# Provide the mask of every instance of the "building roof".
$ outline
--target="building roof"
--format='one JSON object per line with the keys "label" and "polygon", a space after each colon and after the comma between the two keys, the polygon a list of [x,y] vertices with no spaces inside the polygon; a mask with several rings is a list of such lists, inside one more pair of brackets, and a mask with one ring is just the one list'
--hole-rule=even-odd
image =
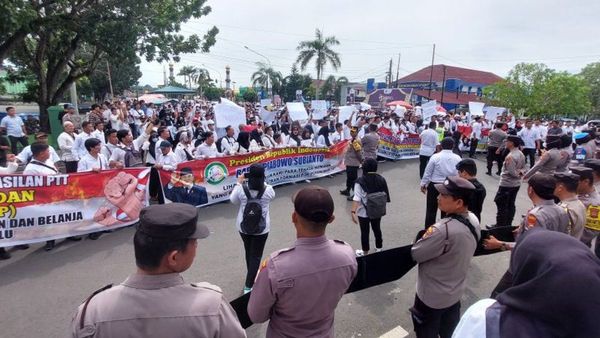
{"label": "building roof", "polygon": [[[444,77],[444,66],[446,69],[446,80],[453,78],[461,80],[468,83],[478,83],[487,85],[502,81],[501,77],[490,72],[476,70],[451,66],[441,64],[433,66],[433,75],[432,82],[442,82]],[[418,82],[429,82],[431,73],[431,65],[399,79],[397,83]]]}
{"label": "building roof", "polygon": [[[467,105],[471,101],[482,101],[482,98],[474,94],[459,93],[457,98],[456,92],[450,92],[446,91],[444,94],[443,104],[450,104]],[[428,90],[414,90],[413,95],[427,98],[430,100],[436,100],[440,104],[442,103],[441,96],[441,91],[431,91],[431,97]]]}
{"label": "building roof", "polygon": [[152,91],[153,94],[194,94],[197,92],[196,91],[185,88],[178,87],[172,86],[166,86],[159,89]]}

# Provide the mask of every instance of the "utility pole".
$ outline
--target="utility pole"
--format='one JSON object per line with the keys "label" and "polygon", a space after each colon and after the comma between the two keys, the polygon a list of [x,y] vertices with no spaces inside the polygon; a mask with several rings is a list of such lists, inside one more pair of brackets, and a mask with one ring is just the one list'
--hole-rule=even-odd
{"label": "utility pole", "polygon": [[106,62],[107,70],[109,85],[111,96],[111,102],[114,98],[114,95],[112,81],[110,67],[108,60]]}
{"label": "utility pole", "polygon": [[444,65],[442,65],[443,69],[443,75],[442,88],[440,104],[443,105],[444,94],[445,90],[446,70],[446,66]]}
{"label": "utility pole", "polygon": [[398,60],[397,68],[396,79],[396,87],[398,88],[399,72],[401,57],[401,53],[399,53]]}
{"label": "utility pole", "polygon": [[433,72],[435,56],[435,44],[433,44],[432,62],[431,67],[429,85],[429,90],[428,94],[430,100],[431,98],[432,82],[433,76]]}
{"label": "utility pole", "polygon": [[392,58],[390,58],[389,68],[388,77],[388,86],[386,87],[390,88],[392,83]]}

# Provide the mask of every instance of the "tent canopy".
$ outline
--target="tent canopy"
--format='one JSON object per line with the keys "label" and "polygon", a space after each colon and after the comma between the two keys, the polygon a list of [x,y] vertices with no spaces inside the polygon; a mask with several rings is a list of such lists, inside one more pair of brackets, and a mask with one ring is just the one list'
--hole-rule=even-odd
{"label": "tent canopy", "polygon": [[154,94],[194,94],[197,92],[194,90],[190,90],[190,89],[172,86],[167,86],[160,88],[152,92]]}

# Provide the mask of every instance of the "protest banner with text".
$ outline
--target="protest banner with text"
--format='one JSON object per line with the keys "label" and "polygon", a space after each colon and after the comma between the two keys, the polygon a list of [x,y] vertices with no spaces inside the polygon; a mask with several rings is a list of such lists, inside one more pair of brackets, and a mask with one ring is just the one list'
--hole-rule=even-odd
{"label": "protest banner with text", "polygon": [[420,142],[419,134],[408,134],[406,133],[398,135],[394,135],[389,129],[381,128],[378,132],[380,139],[377,155],[386,158],[395,160],[415,158],[419,156]]}

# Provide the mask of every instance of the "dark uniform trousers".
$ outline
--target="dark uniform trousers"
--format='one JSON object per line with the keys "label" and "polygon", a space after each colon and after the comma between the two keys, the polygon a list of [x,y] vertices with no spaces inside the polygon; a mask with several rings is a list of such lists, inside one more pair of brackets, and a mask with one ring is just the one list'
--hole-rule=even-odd
{"label": "dark uniform trousers", "polygon": [[358,171],[359,167],[355,166],[346,166],[346,174],[347,176],[346,187],[348,191],[353,190],[355,182],[358,177]]}
{"label": "dark uniform trousers", "polygon": [[497,206],[496,225],[494,225],[498,227],[505,226],[511,226],[513,221],[516,210],[515,203],[518,192],[520,188],[519,186],[515,187],[504,187],[500,186],[494,200]]}
{"label": "dark uniform trousers", "polygon": [[524,148],[522,151],[525,157],[526,163],[528,159],[529,161],[529,166],[530,168],[534,166],[535,162],[536,149],[532,148]]}
{"label": "dark uniform trousers", "polygon": [[19,153],[18,151],[17,144],[20,143],[22,147],[22,149],[29,145],[27,136],[18,137],[12,136],[9,135],[8,137],[10,141],[11,147],[11,151],[14,155]]}
{"label": "dark uniform trousers", "polygon": [[421,155],[419,157],[420,164],[419,168],[420,178],[422,179],[425,170],[429,160],[431,156],[427,156]]}
{"label": "dark uniform trousers", "polygon": [[470,147],[469,156],[472,157],[475,155],[477,148],[479,139],[473,138],[472,137]]}
{"label": "dark uniform trousers", "polygon": [[[438,207],[438,201],[437,199],[439,194],[438,190],[433,186],[437,183],[430,182],[427,188],[426,206],[425,229],[432,225],[436,223],[436,219]],[[441,212],[441,218],[443,218],[447,215],[443,212]]]}
{"label": "dark uniform trousers", "polygon": [[491,173],[493,166],[493,162],[496,161],[498,166],[498,171],[496,172],[501,173],[502,169],[503,162],[501,154],[495,154],[499,147],[488,147],[487,150],[487,173]]}
{"label": "dark uniform trousers", "polygon": [[413,323],[417,338],[451,338],[453,332],[460,320],[460,301],[451,306],[443,309],[435,309],[428,306],[421,301],[417,295],[415,295],[415,301],[413,306],[410,310]]}

